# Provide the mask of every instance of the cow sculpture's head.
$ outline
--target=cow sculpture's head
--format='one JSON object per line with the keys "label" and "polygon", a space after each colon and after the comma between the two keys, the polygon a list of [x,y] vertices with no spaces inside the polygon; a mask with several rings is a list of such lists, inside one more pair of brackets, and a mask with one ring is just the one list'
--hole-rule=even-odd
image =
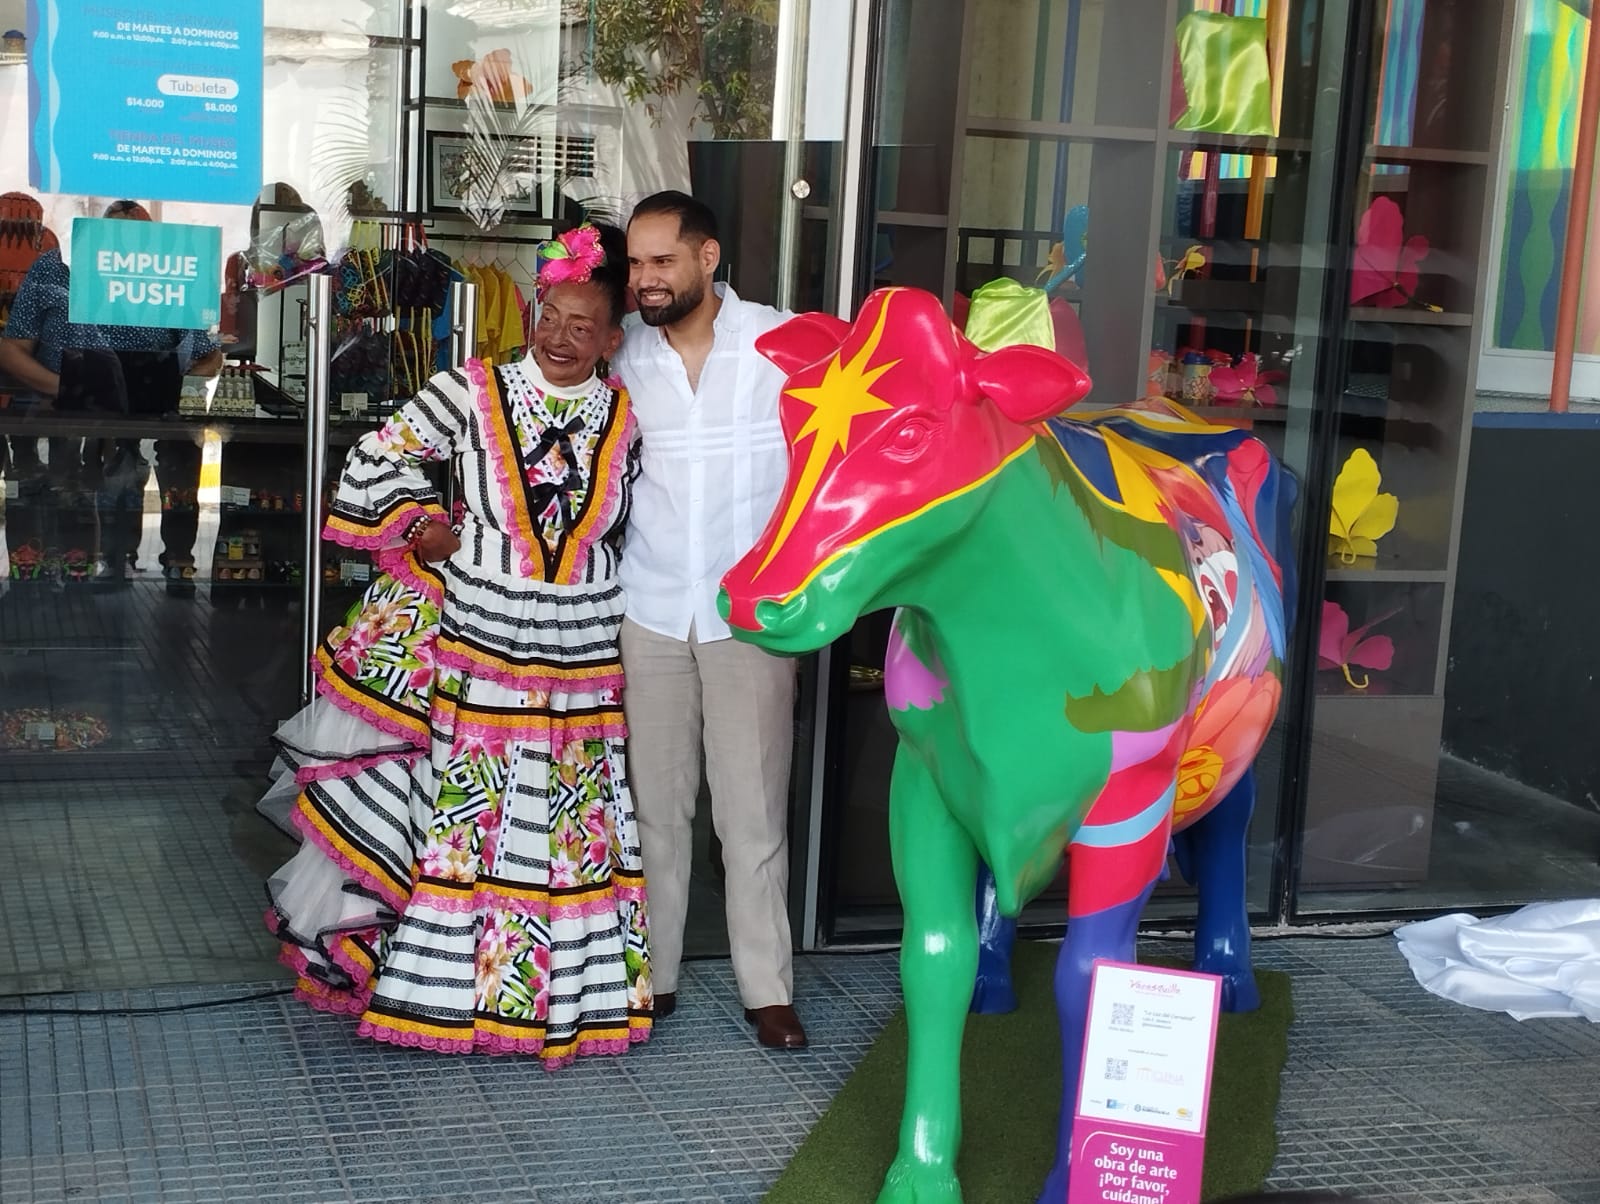
{"label": "cow sculpture's head", "polygon": [[789,472],[778,506],[757,545],[724,576],[720,606],[736,635],[776,652],[799,653],[814,650],[846,633],[860,613],[912,602],[900,589],[938,547],[961,533],[977,512],[977,492],[1033,441],[1032,425],[1065,409],[1088,391],[1089,379],[1069,361],[1042,347],[1018,346],[983,354],[955,329],[936,298],[920,289],[885,289],[870,295],[853,325],[816,313],[797,317],[758,341],[759,350],[790,375],[779,406],[789,446]]}

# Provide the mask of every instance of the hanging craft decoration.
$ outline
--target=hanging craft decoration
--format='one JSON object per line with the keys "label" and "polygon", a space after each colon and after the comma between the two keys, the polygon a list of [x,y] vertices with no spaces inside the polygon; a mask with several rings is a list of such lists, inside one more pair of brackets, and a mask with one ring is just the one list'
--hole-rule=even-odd
{"label": "hanging craft decoration", "polygon": [[1396,525],[1399,499],[1392,493],[1380,493],[1381,475],[1375,461],[1365,449],[1357,448],[1346,461],[1334,484],[1328,553],[1351,565],[1363,557],[1376,557],[1377,540],[1388,534]]}
{"label": "hanging craft decoration", "polygon": [[1381,195],[1371,202],[1358,227],[1352,274],[1350,299],[1353,306],[1363,304],[1380,308],[1393,308],[1413,303],[1433,312],[1442,312],[1441,307],[1417,300],[1414,294],[1419,280],[1419,266],[1430,250],[1429,240],[1422,235],[1404,236],[1404,221],[1400,208],[1393,199]]}
{"label": "hanging craft decoration", "polygon": [[1251,136],[1275,135],[1266,20],[1195,11],[1179,21],[1176,32],[1178,60],[1187,107],[1173,124],[1179,130]]}
{"label": "hanging craft decoration", "polygon": [[1240,357],[1237,365],[1216,365],[1210,371],[1210,380],[1216,401],[1223,404],[1273,406],[1279,401],[1273,384],[1286,379],[1286,374],[1278,371],[1262,371],[1258,354],[1248,353]]}
{"label": "hanging craft decoration", "polygon": [[1324,600],[1319,635],[1318,668],[1322,670],[1339,670],[1353,690],[1366,690],[1370,684],[1370,674],[1364,674],[1359,682],[1352,673],[1352,666],[1384,673],[1392,667],[1395,651],[1392,638],[1382,635],[1367,635],[1371,630],[1398,612],[1391,610],[1352,631],[1348,614],[1337,603]]}

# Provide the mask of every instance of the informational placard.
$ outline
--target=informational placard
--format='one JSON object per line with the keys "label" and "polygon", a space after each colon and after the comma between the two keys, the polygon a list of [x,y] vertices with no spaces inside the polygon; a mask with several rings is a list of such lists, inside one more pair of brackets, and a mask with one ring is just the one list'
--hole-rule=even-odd
{"label": "informational placard", "polygon": [[1219,977],[1101,960],[1095,963],[1074,1124],[1069,1195],[1070,1204],[1199,1204],[1210,1087],[1221,993]]}
{"label": "informational placard", "polygon": [[73,222],[69,307],[70,321],[87,325],[211,329],[220,318],[221,231],[218,227],[127,220],[78,218]]}
{"label": "informational placard", "polygon": [[252,204],[262,184],[263,0],[98,0],[92,3],[29,0],[30,100],[29,182],[38,190],[135,199]]}

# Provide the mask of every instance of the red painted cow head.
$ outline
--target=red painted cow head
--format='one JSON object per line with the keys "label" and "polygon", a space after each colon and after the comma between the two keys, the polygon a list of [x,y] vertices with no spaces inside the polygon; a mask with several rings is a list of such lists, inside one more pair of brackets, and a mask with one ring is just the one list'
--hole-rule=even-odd
{"label": "red painted cow head", "polygon": [[1013,346],[985,355],[956,331],[936,298],[920,289],[885,289],[869,296],[853,325],[816,313],[797,317],[758,341],[760,351],[790,375],[779,405],[789,446],[789,472],[778,506],[758,543],[724,578],[721,606],[736,634],[778,652],[811,651],[846,633],[860,613],[904,603],[893,587],[909,578],[931,550],[964,529],[982,504],[982,489],[1033,438],[1031,425],[1062,411],[1089,391],[1084,372],[1054,352],[1034,346]]}

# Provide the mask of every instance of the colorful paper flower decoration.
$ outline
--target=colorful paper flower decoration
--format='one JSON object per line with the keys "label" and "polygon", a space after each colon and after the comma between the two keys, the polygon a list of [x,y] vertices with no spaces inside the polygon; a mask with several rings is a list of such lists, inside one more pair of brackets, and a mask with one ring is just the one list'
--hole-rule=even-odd
{"label": "colorful paper flower decoration", "polygon": [[[1381,308],[1399,307],[1416,300],[1414,295],[1419,276],[1419,265],[1429,252],[1429,241],[1419,234],[1405,239],[1403,218],[1399,207],[1391,198],[1381,196],[1374,199],[1359,223],[1351,282],[1351,305],[1366,304]],[[1433,312],[1442,312],[1439,306],[1417,302]]]}
{"label": "colorful paper flower decoration", "polygon": [[1366,634],[1397,612],[1391,610],[1351,632],[1349,625],[1349,615],[1336,603],[1324,600],[1319,638],[1318,668],[1322,670],[1340,670],[1348,684],[1356,690],[1366,690],[1370,684],[1370,676],[1365,674],[1359,682],[1352,673],[1352,666],[1382,672],[1391,669],[1395,652],[1393,641],[1387,636]]}
{"label": "colorful paper flower decoration", "polygon": [[[1166,273],[1165,285],[1166,291],[1171,295],[1174,284],[1179,280],[1189,276],[1201,276],[1211,265],[1211,249],[1196,245],[1190,245],[1176,261],[1170,261],[1170,271]],[[1162,269],[1167,266],[1158,258],[1156,287],[1158,291],[1162,286]]]}
{"label": "colorful paper flower decoration", "polygon": [[1380,493],[1381,475],[1373,457],[1364,449],[1358,448],[1349,457],[1335,481],[1330,526],[1329,553],[1349,565],[1364,557],[1376,557],[1377,541],[1392,530],[1397,520],[1398,500],[1394,494]]}
{"label": "colorful paper flower decoration", "polygon": [[1285,374],[1273,371],[1262,371],[1258,355],[1248,352],[1241,357],[1237,365],[1232,366],[1224,364],[1213,367],[1210,377],[1217,401],[1228,404],[1272,406],[1277,404],[1277,395],[1272,383],[1285,379]]}

